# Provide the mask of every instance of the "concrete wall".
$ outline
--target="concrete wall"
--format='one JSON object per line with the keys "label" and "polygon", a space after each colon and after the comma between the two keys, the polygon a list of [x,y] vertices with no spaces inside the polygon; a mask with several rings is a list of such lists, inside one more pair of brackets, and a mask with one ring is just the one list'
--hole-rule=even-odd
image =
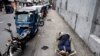
{"label": "concrete wall", "polygon": [[100,37],[100,1],[98,1],[98,5],[96,13],[97,13],[95,21],[95,26],[96,24],[94,34]]}
{"label": "concrete wall", "polygon": [[78,7],[81,8],[78,13],[77,19],[76,26],[75,30],[78,34],[85,42],[89,44],[88,42],[89,38],[89,35],[91,30],[93,17],[95,11],[96,1],[97,0],[84,0],[83,2],[82,0],[80,4],[82,4]]}
{"label": "concrete wall", "polygon": [[89,42],[90,44],[89,45],[91,49],[96,55],[96,56],[100,56],[100,49],[99,51],[100,47],[100,0],[98,0],[96,6],[96,8],[94,9],[96,9],[94,14],[94,18],[92,26],[91,33],[89,38]]}
{"label": "concrete wall", "polygon": [[[86,44],[90,47],[92,51],[96,53],[96,52],[100,53],[100,51],[98,51],[100,48],[100,43],[93,38],[97,38],[97,37],[91,37],[91,34],[95,34],[97,36],[98,34],[99,37],[98,38],[99,40],[100,34],[100,24],[99,26],[94,24],[93,24],[96,19],[95,15],[96,15],[98,11],[95,10],[99,9],[95,7],[99,7],[97,5],[97,1],[99,4],[98,0],[57,0],[56,3],[56,9],[59,14],[63,17],[65,21],[67,21],[70,26],[71,26],[74,31],[75,29],[75,31],[80,37],[80,38],[84,40]],[[97,18],[99,18],[100,16],[97,16]],[[97,14],[100,15],[100,13]],[[96,47],[97,45],[98,47],[99,48]],[[97,19],[99,20],[100,20],[100,19]],[[97,22],[100,22],[100,21],[99,21]],[[91,47],[92,45],[93,47]],[[91,48],[95,48],[93,49]],[[95,51],[93,50],[95,49]]]}

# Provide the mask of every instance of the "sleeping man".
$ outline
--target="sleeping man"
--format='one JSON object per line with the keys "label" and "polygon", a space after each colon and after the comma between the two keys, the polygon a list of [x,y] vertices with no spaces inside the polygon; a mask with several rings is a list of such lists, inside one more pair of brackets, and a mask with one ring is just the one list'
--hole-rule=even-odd
{"label": "sleeping man", "polygon": [[59,50],[57,51],[60,56],[66,56],[70,54],[71,52],[71,48],[70,39],[70,35],[69,34],[65,34],[62,32],[59,33],[60,37],[57,39],[59,40],[58,47]]}

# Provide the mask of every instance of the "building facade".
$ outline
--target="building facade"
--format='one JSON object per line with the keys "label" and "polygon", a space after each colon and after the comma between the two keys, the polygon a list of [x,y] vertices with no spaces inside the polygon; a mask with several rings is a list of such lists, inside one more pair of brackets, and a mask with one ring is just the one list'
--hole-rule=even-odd
{"label": "building facade", "polygon": [[71,27],[79,36],[83,41],[84,39],[84,41],[95,55],[98,56],[100,56],[100,1],[98,0],[56,0],[56,10],[59,14],[60,16],[61,14],[61,18],[62,16],[67,23],[68,21],[68,23]]}

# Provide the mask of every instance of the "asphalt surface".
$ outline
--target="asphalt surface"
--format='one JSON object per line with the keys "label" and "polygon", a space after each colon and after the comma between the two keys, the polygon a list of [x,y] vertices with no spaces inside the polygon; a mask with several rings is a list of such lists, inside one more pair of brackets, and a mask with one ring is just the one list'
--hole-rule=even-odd
{"label": "asphalt surface", "polygon": [[[70,27],[58,14],[57,12],[53,10],[49,10],[49,12],[47,18],[45,20],[45,24],[42,28],[41,26],[40,29],[38,33],[34,39],[33,40],[35,41],[30,41],[29,46],[25,52],[23,56],[56,56],[56,52],[55,52],[57,49],[57,43],[56,39],[58,38],[58,33],[60,32],[64,32],[70,34],[70,35],[72,39],[73,44],[76,51],[77,52],[75,56],[94,56],[87,46],[85,44],[79,37]],[[47,49],[43,49],[44,45],[45,46],[49,47]]]}
{"label": "asphalt surface", "polygon": [[[65,22],[57,13],[57,12],[53,10],[49,10],[49,12],[47,18],[45,20],[45,25],[42,27],[40,27],[38,32],[36,36],[28,42],[25,50],[23,54],[21,55],[24,56],[56,56],[55,52],[57,49],[57,44],[56,40],[58,37],[58,33],[63,31],[64,32],[68,33],[68,35],[69,33],[73,41],[75,49],[77,52],[76,56],[94,56],[90,50],[89,49],[74,31],[70,28],[68,24],[66,23]],[[5,32],[4,29],[5,28],[7,28],[7,25],[6,24],[10,22],[11,24],[12,22],[12,27],[11,27],[14,33],[16,32],[14,21],[13,17],[15,16],[12,14],[8,14],[2,13],[2,15],[0,11],[0,51],[3,53],[6,47],[5,44],[6,44],[8,39],[10,39],[10,37],[9,33]]]}
{"label": "asphalt surface", "polygon": [[12,32],[16,32],[14,21],[13,17],[15,16],[12,14],[5,14],[5,12],[0,12],[0,50],[3,54],[6,48],[6,46],[7,40],[11,39],[10,34],[3,29],[8,28],[7,23],[11,23],[12,24],[11,29],[14,31]]}

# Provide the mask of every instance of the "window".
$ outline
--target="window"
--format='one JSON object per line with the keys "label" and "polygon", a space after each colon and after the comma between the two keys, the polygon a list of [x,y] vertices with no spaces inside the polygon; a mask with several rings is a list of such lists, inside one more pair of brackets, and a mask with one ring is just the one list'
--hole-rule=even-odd
{"label": "window", "polygon": [[21,14],[19,15],[18,16],[18,21],[27,22],[28,20],[28,15],[26,14]]}

